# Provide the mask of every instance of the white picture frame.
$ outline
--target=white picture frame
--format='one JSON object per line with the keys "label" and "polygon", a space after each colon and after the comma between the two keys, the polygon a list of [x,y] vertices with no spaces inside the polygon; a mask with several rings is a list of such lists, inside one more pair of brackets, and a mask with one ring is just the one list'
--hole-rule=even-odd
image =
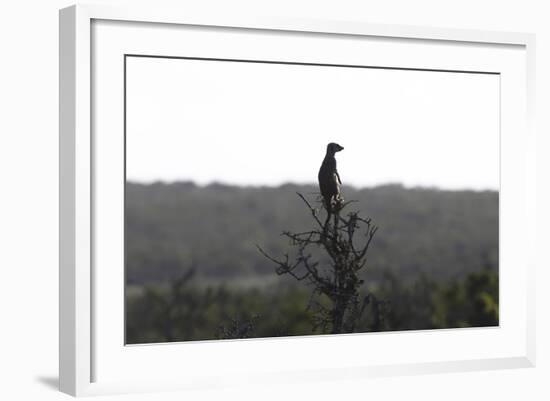
{"label": "white picture frame", "polygon": [[[232,15],[201,14],[180,10],[165,11],[155,8],[112,8],[105,6],[79,5],[60,10],[60,373],[60,390],[74,396],[174,389],[192,389],[251,383],[316,380],[504,368],[535,366],[534,247],[535,217],[535,134],[531,127],[534,95],[534,36],[529,34],[369,24],[365,22],[298,20],[290,18],[268,18],[236,12]],[[248,340],[138,346],[125,346],[121,340],[120,299],[123,265],[117,266],[111,278],[101,272],[101,241],[107,241],[121,248],[116,228],[108,239],[101,220],[105,209],[96,193],[108,193],[110,186],[97,179],[105,169],[117,171],[123,156],[115,143],[94,140],[94,131],[99,123],[95,96],[103,96],[93,84],[94,69],[107,68],[123,61],[118,55],[145,51],[166,54],[177,41],[165,40],[175,33],[170,28],[200,27],[204,30],[216,30],[216,36],[222,38],[230,30],[251,36],[263,34],[262,39],[273,41],[268,49],[248,50],[246,43],[234,51],[277,52],[278,34],[330,38],[338,37],[342,42],[368,38],[378,39],[388,44],[401,42],[399,55],[384,54],[382,43],[377,62],[390,67],[404,67],[402,57],[407,57],[407,46],[428,46],[407,63],[407,68],[455,70],[492,71],[502,75],[501,111],[501,180],[504,184],[501,194],[501,305],[503,317],[499,328],[441,330],[422,332]],[[114,31],[107,30],[108,40],[93,41],[94,25],[108,20]],[[103,75],[116,91],[120,87],[121,69],[115,73]],[[391,357],[388,352],[370,353],[368,359],[356,349],[391,349],[400,357]],[[121,108],[115,104],[110,109],[115,114],[111,123],[118,128]],[[329,358],[317,359],[314,352],[321,347],[328,351]],[[286,353],[297,357],[291,363],[280,357]],[[158,27],[135,39],[143,28]],[[113,191],[114,203],[119,206],[116,187]],[[514,240],[513,233],[522,231],[522,238]],[[422,352],[423,358],[418,357],[423,346],[434,350]],[[165,48],[154,51],[162,39]],[[101,62],[93,57],[103,50]],[[445,54],[444,58],[433,58],[439,52]],[[168,374],[176,366],[180,373]],[[207,358],[221,358],[218,364]],[[465,353],[468,343],[472,349]]]}

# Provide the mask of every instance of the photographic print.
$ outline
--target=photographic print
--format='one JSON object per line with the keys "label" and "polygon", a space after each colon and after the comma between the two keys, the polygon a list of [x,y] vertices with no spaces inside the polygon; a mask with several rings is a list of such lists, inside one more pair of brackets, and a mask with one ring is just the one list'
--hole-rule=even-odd
{"label": "photographic print", "polygon": [[302,63],[267,60],[239,60],[127,55],[125,59],[125,326],[127,344],[275,337],[499,326],[499,159],[500,75],[493,73],[410,69],[372,66]]}

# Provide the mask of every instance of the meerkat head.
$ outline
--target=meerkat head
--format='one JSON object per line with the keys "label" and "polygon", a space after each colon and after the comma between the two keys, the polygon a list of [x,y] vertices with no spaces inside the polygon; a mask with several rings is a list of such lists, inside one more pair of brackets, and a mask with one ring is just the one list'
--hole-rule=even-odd
{"label": "meerkat head", "polygon": [[345,148],[336,143],[329,143],[327,146],[327,153],[331,154],[335,154],[335,153],[340,151],[344,149]]}

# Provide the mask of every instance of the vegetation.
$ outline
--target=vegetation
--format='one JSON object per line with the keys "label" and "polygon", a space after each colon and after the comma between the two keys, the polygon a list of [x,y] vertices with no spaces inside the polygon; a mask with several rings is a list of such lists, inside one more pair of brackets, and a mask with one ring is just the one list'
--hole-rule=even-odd
{"label": "vegetation", "polygon": [[[315,199],[316,186],[285,185],[278,187],[236,187],[217,184],[201,187],[192,183],[154,184],[147,185],[128,183],[126,191],[127,323],[127,343],[321,334],[334,331],[334,324],[319,325],[319,310],[334,311],[334,305],[326,294],[312,302],[313,282],[308,288],[289,274],[274,275],[276,265],[259,252],[255,245],[260,244],[265,253],[280,262],[279,256],[288,252],[294,239],[277,233],[300,233],[311,229],[312,215],[296,195],[299,190],[308,199]],[[368,269],[359,269],[350,304],[360,301],[361,316],[337,332],[356,332],[498,325],[498,193],[493,191],[446,191],[422,188],[407,189],[397,184],[359,190],[344,187],[345,198],[358,200],[357,208],[364,215],[376,216],[376,222],[381,228],[376,234],[375,243],[368,252]],[[310,248],[310,260],[329,266],[332,258],[319,246]]]}
{"label": "vegetation", "polygon": [[[301,335],[324,334],[321,327],[314,328],[316,312],[308,307],[311,296],[311,289],[293,284],[265,288],[233,289],[223,286],[200,288],[190,280],[179,289],[172,287],[160,287],[154,284],[147,285],[141,293],[129,293],[127,303],[127,343],[141,343],[232,338],[291,336]],[[423,275],[408,285],[403,285],[394,277],[389,277],[377,291],[361,292],[363,299],[367,299],[366,311],[356,323],[355,332],[432,329],[458,327],[492,326],[498,324],[498,274],[494,271],[485,268],[482,272],[469,274],[462,280],[438,283]],[[176,295],[178,291],[186,295],[178,300]]]}
{"label": "vegetation", "polygon": [[[310,226],[312,216],[304,211],[303,203],[296,195],[297,191],[311,198],[318,190],[316,186],[290,184],[277,187],[240,187],[215,184],[204,187],[182,182],[170,184],[156,183],[148,185],[128,183],[126,191],[127,284],[168,283],[181,276],[181,271],[195,264],[201,282],[244,281],[260,284],[264,282],[273,283],[273,266],[257,251],[256,244],[260,244],[269,255],[283,255],[290,241],[279,234],[285,231],[298,232]],[[375,217],[376,224],[384,229],[377,233],[376,244],[370,251],[369,281],[377,281],[390,271],[403,280],[414,280],[419,274],[424,273],[437,280],[460,278],[470,273],[479,271],[487,261],[498,267],[498,191],[445,191],[423,188],[408,189],[398,185],[387,185],[359,190],[349,187],[342,188],[347,199],[357,200],[357,207],[363,215]]]}
{"label": "vegetation", "polygon": [[[276,273],[280,275],[288,274],[298,281],[307,280],[313,287],[309,308],[313,303],[316,311],[314,328],[321,327],[324,333],[330,328],[330,333],[337,334],[355,331],[356,325],[362,316],[369,301],[369,296],[360,298],[360,290],[364,282],[359,275],[366,265],[368,248],[378,228],[368,219],[362,218],[356,210],[345,214],[344,210],[351,202],[343,203],[339,201],[332,205],[325,205],[326,217],[322,220],[318,212],[302,194],[297,193],[307,206],[314,222],[314,228],[297,233],[285,231],[282,235],[290,239],[296,253],[294,260],[290,260],[287,252],[283,261],[268,255],[261,247],[257,247],[265,257],[277,265]],[[315,248],[320,248],[330,261],[324,266],[312,258]],[[320,300],[314,300],[315,296],[326,299],[325,304]]]}

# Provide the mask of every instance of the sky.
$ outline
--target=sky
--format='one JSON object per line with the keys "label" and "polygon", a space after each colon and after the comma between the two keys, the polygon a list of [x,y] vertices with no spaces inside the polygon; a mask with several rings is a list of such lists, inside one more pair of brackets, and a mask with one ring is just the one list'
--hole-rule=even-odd
{"label": "sky", "polygon": [[499,189],[499,75],[356,68],[129,57],[127,61],[126,168],[128,180],[141,182],[164,181],[193,181],[199,184],[217,182],[239,185],[278,185],[284,183],[314,183],[328,143],[337,142],[345,149],[337,154],[338,171],[344,184],[360,187],[397,183],[407,186],[439,187],[445,189]]}

